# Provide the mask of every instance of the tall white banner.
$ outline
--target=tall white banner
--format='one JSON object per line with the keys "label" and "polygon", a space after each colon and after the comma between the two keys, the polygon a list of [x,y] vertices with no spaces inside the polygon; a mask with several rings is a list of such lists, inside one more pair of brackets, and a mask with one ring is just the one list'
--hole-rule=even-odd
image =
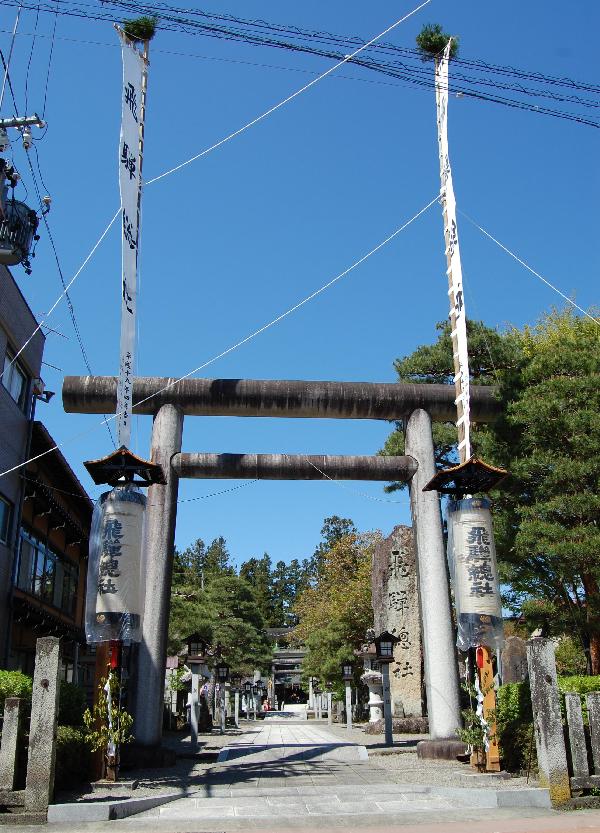
{"label": "tall white banner", "polygon": [[457,355],[459,371],[455,380],[457,387],[457,400],[462,402],[462,416],[458,428],[463,437],[459,444],[461,461],[471,457],[470,428],[470,396],[467,336],[462,274],[456,215],[456,203],[449,157],[447,123],[449,70],[451,39],[445,48],[442,58],[436,61],[435,75],[438,139],[440,161],[441,197],[444,213],[445,235],[449,265],[448,269],[451,303],[454,321],[454,329],[452,333],[453,348]]}
{"label": "tall white banner", "polygon": [[135,342],[137,290],[137,272],[139,229],[138,197],[140,186],[140,158],[139,147],[142,95],[143,57],[119,30],[121,42],[123,69],[122,116],[119,152],[119,175],[122,215],[122,293],[119,379],[117,389],[117,423],[118,445],[130,446]]}

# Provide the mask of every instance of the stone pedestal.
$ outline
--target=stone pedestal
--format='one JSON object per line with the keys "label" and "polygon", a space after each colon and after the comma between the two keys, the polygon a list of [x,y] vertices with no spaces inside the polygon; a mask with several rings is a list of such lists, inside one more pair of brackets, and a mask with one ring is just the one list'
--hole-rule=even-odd
{"label": "stone pedestal", "polygon": [[361,677],[361,681],[368,686],[369,694],[369,699],[368,703],[369,709],[369,722],[374,723],[384,718],[383,717],[382,676],[380,672],[370,670],[365,672]]}
{"label": "stone pedestal", "polygon": [[390,691],[393,717],[423,716],[422,694],[421,630],[417,580],[416,556],[412,528],[404,526],[396,526],[389,537],[381,541],[376,547],[373,558],[372,583],[375,633],[388,631],[399,638],[394,650],[394,661],[390,666]]}

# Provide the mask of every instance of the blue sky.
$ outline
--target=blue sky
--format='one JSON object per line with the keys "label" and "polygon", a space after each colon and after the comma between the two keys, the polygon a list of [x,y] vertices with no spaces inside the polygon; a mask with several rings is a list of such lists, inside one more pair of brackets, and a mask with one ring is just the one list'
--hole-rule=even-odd
{"label": "blue sky", "polygon": [[[343,68],[276,113],[211,154],[145,190],[140,275],[138,374],[181,376],[256,329],[348,267],[430,201],[440,190],[433,90],[408,87],[357,68]],[[584,306],[598,302],[598,130],[569,122],[463,98],[451,98],[449,113],[450,148],[458,206]],[[393,360],[434,339],[434,324],[448,314],[441,214],[436,205],[371,259],[296,313],[204,371],[208,376],[225,377],[394,381]],[[49,130],[38,148],[43,177],[54,199],[49,220],[67,280],[72,276],[118,207],[117,153],[120,112],[120,54],[111,24],[59,17],[46,114]],[[331,63],[321,58],[160,31],[152,44],[145,166],[147,180],[212,144],[296,90]],[[255,483],[219,496],[189,501],[238,485],[227,481],[183,481],[177,527],[178,546],[223,534],[237,562],[267,550],[274,560],[306,556],[313,551],[325,515],[350,516],[359,528],[389,530],[409,518],[407,494],[385,496],[380,483]],[[600,12],[595,4],[511,0],[500,4],[435,1],[385,38],[410,48],[424,22],[436,21],[461,37],[461,55],[598,83],[595,51]],[[381,447],[391,427],[374,422],[188,418],[184,431],[184,451],[371,454]],[[459,225],[469,315],[498,327],[531,323],[560,299],[463,220]],[[86,372],[64,302],[47,322],[69,338],[48,334],[45,357],[44,379],[57,396],[37,411],[92,495],[98,495],[80,461],[108,453],[111,443],[97,416],[64,415],[59,394],[63,375]],[[72,299],[94,373],[115,374],[118,362],[120,235],[116,224],[72,289]],[[370,38],[413,7],[416,3],[282,2],[211,0],[208,9]],[[61,290],[47,236],[43,232],[31,276],[12,270],[36,315],[48,310]],[[29,75],[29,110],[41,110],[50,40],[37,38]],[[22,101],[31,37],[18,36],[11,71],[18,100]],[[148,455],[150,417],[135,418],[133,449]],[[7,54],[15,9],[2,7],[2,50]],[[34,12],[24,12],[19,31],[33,32]],[[32,193],[23,151],[17,148],[15,158]],[[42,13],[37,31],[49,34],[53,18]]]}

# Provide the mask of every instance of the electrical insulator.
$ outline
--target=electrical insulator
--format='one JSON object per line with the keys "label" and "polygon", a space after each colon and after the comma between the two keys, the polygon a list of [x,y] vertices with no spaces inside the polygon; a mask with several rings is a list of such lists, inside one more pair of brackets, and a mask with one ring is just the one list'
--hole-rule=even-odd
{"label": "electrical insulator", "polygon": [[24,149],[28,151],[31,146],[32,142],[32,135],[31,131],[29,127],[24,127],[22,133],[22,140]]}
{"label": "electrical insulator", "polygon": [[50,211],[52,199],[50,195],[46,195],[42,198],[43,208],[43,213],[44,215],[48,213]]}
{"label": "electrical insulator", "polygon": [[7,151],[10,146],[10,140],[6,128],[0,127],[0,153]]}

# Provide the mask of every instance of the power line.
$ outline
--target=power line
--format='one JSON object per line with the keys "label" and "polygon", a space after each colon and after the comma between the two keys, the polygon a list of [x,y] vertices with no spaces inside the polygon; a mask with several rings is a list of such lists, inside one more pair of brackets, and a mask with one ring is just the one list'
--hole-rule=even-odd
{"label": "power line", "polygon": [[[74,308],[67,287],[54,239],[47,218],[47,212],[44,208],[34,169],[28,151],[26,155],[39,205],[41,214],[54,255],[57,268],[73,326],[88,374],[93,375],[93,374],[78,324]],[[112,429],[106,422],[107,428],[111,441],[116,449],[116,443],[112,433]]]}
{"label": "power line", "polygon": [[[134,13],[156,14],[160,16],[159,29],[241,42],[256,46],[266,46],[338,60],[342,59],[347,51],[359,45],[364,47],[363,39],[310,31],[258,21],[250,21],[228,15],[217,15],[193,9],[180,9],[163,4],[125,2],[127,0],[105,0],[104,6],[110,6]],[[596,128],[600,128],[600,122],[587,116],[475,89],[479,85],[516,92],[522,95],[545,98],[564,103],[570,103],[589,108],[597,108],[598,102],[592,99],[523,87],[522,85],[458,73],[451,81],[450,91],[483,101],[572,121]],[[399,55],[417,65],[412,67],[399,60],[386,61],[367,56],[353,59],[350,63],[420,86],[432,87],[434,83],[431,72],[423,66],[422,57],[417,50],[383,42],[372,45],[370,49],[382,55]],[[455,58],[452,63],[466,67],[470,71],[527,80],[552,87],[562,87],[597,94],[600,90],[597,85],[487,63],[479,59],[467,61]],[[69,0],[55,0],[62,5],[60,13],[93,20],[111,20],[115,17],[107,11],[99,13],[96,8],[84,3],[74,3]],[[3,0],[6,5],[14,5],[13,0]],[[310,41],[324,45],[318,46],[311,45]],[[224,25],[234,22],[236,27]],[[290,40],[280,40],[284,35]]]}
{"label": "power line", "polygon": [[[273,326],[336,283],[382,248],[421,216],[440,198],[436,194],[436,197],[380,243],[342,272],[305,298],[243,339],[211,358],[188,373],[180,377],[134,405],[133,410],[173,386],[232,352]],[[0,473],[0,478],[19,469],[74,440],[87,435],[104,424],[117,418],[119,414],[114,414],[104,419],[91,428],[78,433],[62,443],[58,444],[34,457]]]}
{"label": "power line", "polygon": [[568,303],[600,327],[600,320],[594,317],[565,294],[557,287],[533,268],[517,255],[482,227],[478,223],[462,210],[458,209],[461,214],[474,226],[504,251],[519,263],[527,270],[555,292]]}
{"label": "power line", "polygon": [[351,54],[347,56],[314,79],[242,127],[200,153],[148,181],[145,185],[149,185],[177,171],[212,151],[256,124],[318,83],[345,63],[352,60],[355,56],[419,11],[432,0],[425,0],[421,4],[395,22]]}

